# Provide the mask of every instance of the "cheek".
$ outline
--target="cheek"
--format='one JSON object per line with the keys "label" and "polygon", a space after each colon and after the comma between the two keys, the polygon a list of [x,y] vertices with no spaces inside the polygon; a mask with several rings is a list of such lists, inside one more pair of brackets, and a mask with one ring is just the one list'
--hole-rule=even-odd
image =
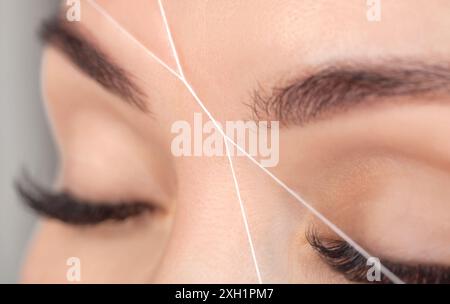
{"label": "cheek", "polygon": [[44,221],[37,230],[30,246],[22,272],[22,283],[63,283],[65,280],[65,274],[64,248],[60,243],[57,232],[59,229],[53,224],[48,223]]}
{"label": "cheek", "polygon": [[[32,243],[22,274],[22,283],[78,283],[72,280],[74,271],[79,271],[80,283],[133,283],[151,282],[155,270],[165,249],[165,245],[168,238],[170,223],[165,220],[145,218],[119,224],[115,223],[106,223],[100,227],[78,228],[67,227],[61,224],[44,220],[40,226]],[[78,261],[78,266],[73,261],[73,257]]]}

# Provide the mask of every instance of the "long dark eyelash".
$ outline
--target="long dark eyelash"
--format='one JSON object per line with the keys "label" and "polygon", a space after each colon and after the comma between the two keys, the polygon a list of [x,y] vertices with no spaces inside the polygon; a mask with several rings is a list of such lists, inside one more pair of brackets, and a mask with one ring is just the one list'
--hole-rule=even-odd
{"label": "long dark eyelash", "polygon": [[[320,237],[314,229],[310,229],[306,235],[308,241],[325,262],[338,272],[343,274],[350,281],[362,283],[369,283],[366,277],[367,273],[371,266],[366,264],[367,259],[363,256],[349,244],[343,240],[326,238]],[[450,267],[434,265],[423,265],[419,264],[411,265],[405,265],[381,260],[382,264],[402,280],[407,283],[416,284],[446,284],[450,283]],[[372,283],[388,284],[392,282],[383,274],[381,274],[381,280]]]}
{"label": "long dark eyelash", "polygon": [[345,241],[330,239],[320,238],[316,232],[311,228],[306,235],[307,240],[313,248],[326,262],[329,265],[334,269],[345,276],[345,278],[351,281],[357,282],[361,280],[361,278],[365,279],[367,271],[366,266],[366,259]]}
{"label": "long dark eyelash", "polygon": [[46,217],[58,220],[71,225],[92,225],[99,224],[108,220],[117,221],[123,221],[132,217],[136,217],[146,212],[154,212],[157,208],[153,205],[143,202],[93,202],[79,199],[67,192],[55,193],[47,190],[33,182],[30,178],[26,176],[16,183],[16,188],[18,193],[26,205],[39,214]]}

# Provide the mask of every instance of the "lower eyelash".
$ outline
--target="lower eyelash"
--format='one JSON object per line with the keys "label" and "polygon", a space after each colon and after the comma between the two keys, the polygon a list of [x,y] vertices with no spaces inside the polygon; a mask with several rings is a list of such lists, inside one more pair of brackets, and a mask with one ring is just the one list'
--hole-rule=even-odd
{"label": "lower eyelash", "polygon": [[18,193],[27,206],[39,214],[46,217],[58,220],[71,225],[92,225],[99,224],[108,220],[117,221],[123,221],[130,218],[138,216],[147,212],[153,212],[157,209],[155,205],[143,202],[95,202],[79,199],[70,193],[66,192],[54,193],[43,188],[35,183],[26,175],[20,182],[16,183],[16,188]]}

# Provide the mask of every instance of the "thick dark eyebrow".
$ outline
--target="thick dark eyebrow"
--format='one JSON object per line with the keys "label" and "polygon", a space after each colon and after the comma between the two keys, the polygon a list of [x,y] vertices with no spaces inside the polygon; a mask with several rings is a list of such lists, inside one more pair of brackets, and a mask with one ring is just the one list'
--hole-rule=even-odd
{"label": "thick dark eyebrow", "polygon": [[439,96],[443,94],[450,95],[450,65],[434,64],[396,60],[390,60],[379,64],[336,64],[317,69],[306,76],[299,77],[285,85],[276,87],[268,94],[262,90],[255,92],[251,107],[257,119],[264,119],[279,120],[282,126],[295,125],[304,125],[317,119],[323,118],[325,115],[348,110],[356,106],[374,104],[395,97],[430,97]]}
{"label": "thick dark eyebrow", "polygon": [[132,80],[131,75],[125,70],[116,64],[92,42],[87,39],[81,32],[76,30],[64,21],[58,18],[53,18],[48,21],[44,22],[41,28],[40,35],[41,39],[46,43],[55,47],[65,55],[82,71],[97,82],[106,89],[129,103],[134,105],[143,111],[147,111],[145,100],[145,95]]}

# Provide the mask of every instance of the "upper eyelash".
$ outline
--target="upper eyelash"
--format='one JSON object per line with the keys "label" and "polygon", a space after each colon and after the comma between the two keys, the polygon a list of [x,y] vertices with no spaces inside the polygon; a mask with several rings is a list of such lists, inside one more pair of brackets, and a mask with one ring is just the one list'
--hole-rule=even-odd
{"label": "upper eyelash", "polygon": [[[363,256],[349,244],[343,240],[339,240],[326,238],[322,238],[311,228],[306,235],[307,240],[311,245],[319,254],[332,268],[341,273],[350,281],[364,283],[369,283],[366,276],[368,271],[371,266],[366,264],[367,259]],[[387,261],[381,262],[406,283],[423,284],[450,283],[450,267],[445,267],[434,265],[413,265],[409,266]],[[381,274],[381,280],[373,282],[385,284],[392,283],[387,277]]]}
{"label": "upper eyelash", "polygon": [[[306,235],[306,239],[319,255],[334,269],[340,273],[344,274],[345,278],[351,281],[359,282],[366,279],[366,275],[367,271],[366,266],[366,259],[345,241],[320,238],[318,234],[314,230],[310,229]],[[388,281],[384,283],[390,283],[389,279]]]}
{"label": "upper eyelash", "polygon": [[156,211],[157,207],[148,203],[142,202],[95,202],[79,199],[67,192],[58,193],[54,193],[43,188],[32,182],[30,178],[25,177],[15,185],[18,193],[22,199],[28,206],[39,214],[43,216],[58,220],[71,225],[92,225],[99,224],[108,220],[119,221],[123,221],[129,218],[138,216],[146,212],[151,212]]}

